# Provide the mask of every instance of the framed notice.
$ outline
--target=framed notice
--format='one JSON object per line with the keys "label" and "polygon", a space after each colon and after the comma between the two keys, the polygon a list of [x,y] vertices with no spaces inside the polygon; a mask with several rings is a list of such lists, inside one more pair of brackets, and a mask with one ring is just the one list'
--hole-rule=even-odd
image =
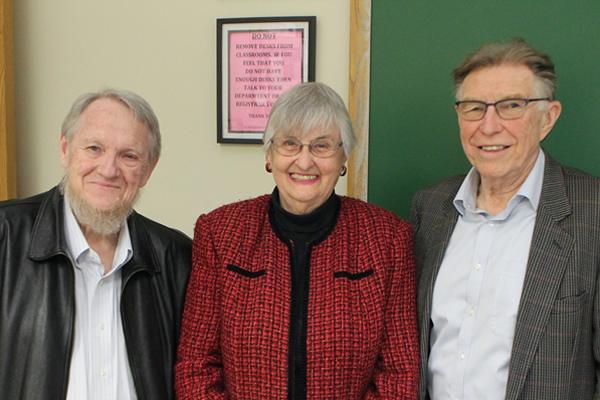
{"label": "framed notice", "polygon": [[300,82],[314,81],[316,16],[308,17],[281,17],[235,18],[217,19],[217,143],[260,143],[265,129],[272,104],[283,92]]}

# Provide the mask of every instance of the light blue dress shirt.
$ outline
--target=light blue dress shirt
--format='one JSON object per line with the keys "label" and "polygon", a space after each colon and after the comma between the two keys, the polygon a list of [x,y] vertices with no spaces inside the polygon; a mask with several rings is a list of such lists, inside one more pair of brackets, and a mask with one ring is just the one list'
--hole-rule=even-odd
{"label": "light blue dress shirt", "polygon": [[431,318],[433,324],[430,341],[431,349],[428,361],[428,391],[432,400],[504,400],[516,320],[526,269],[532,235],[543,181],[545,156],[540,149],[535,165],[525,181],[503,211],[493,216],[475,206],[480,175],[472,168],[454,198],[454,205],[460,214],[443,260],[434,287]]}
{"label": "light blue dress shirt", "polygon": [[98,254],[90,248],[65,197],[64,207],[66,243],[74,263],[75,287],[75,314],[74,335],[66,400],[86,400],[133,400],[137,398],[129,364],[120,313],[121,289],[121,268],[131,259],[133,252],[127,223],[122,223],[111,270],[104,274],[104,267]]}

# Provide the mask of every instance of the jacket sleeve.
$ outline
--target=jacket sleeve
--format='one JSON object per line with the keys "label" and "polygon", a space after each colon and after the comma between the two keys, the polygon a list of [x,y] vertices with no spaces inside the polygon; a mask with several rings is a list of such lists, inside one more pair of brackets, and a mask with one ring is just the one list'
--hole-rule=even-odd
{"label": "jacket sleeve", "polygon": [[410,216],[410,222],[412,226],[413,230],[413,234],[416,235],[418,231],[420,224],[420,208],[419,193],[417,193],[413,198],[411,203]]}
{"label": "jacket sleeve", "polygon": [[595,364],[595,372],[596,378],[594,395],[593,400],[600,400],[600,278],[596,277],[596,283],[594,301],[592,310],[593,316],[593,320],[592,324],[593,330],[593,352]]}
{"label": "jacket sleeve", "polygon": [[392,243],[393,264],[390,271],[389,294],[386,312],[384,341],[377,364],[372,384],[364,399],[379,399],[412,400],[417,399],[419,379],[419,356],[416,311],[416,301],[415,264],[413,256],[413,248],[412,233],[408,224],[401,223]]}
{"label": "jacket sleeve", "polygon": [[196,223],[192,252],[192,270],[187,291],[175,375],[175,391],[178,399],[227,399],[224,387],[224,373],[219,345],[220,323],[220,302],[218,270],[218,258],[215,251],[210,226],[206,216],[201,216]]}

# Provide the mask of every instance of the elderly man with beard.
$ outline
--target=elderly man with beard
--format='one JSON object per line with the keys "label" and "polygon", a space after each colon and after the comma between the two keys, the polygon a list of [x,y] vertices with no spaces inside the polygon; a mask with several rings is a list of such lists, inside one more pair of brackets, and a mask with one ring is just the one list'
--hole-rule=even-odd
{"label": "elderly man with beard", "polygon": [[160,154],[160,133],[157,118],[147,102],[134,93],[116,89],[86,94],[77,99],[63,123],[60,141],[60,154],[65,176],[59,186],[31,198],[0,203],[0,399],[173,399],[173,367],[185,289],[189,272],[191,247],[189,238],[177,231],[159,224],[133,211],[133,205],[156,165]]}

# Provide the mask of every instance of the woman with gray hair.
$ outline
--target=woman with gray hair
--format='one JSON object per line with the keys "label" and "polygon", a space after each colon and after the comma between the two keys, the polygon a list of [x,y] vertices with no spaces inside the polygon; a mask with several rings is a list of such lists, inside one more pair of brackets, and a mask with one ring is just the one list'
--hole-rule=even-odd
{"label": "woman with gray hair", "polygon": [[272,194],[224,206],[199,218],[196,225],[193,249],[193,269],[188,288],[176,372],[176,391],[180,399],[375,399],[416,399],[418,380],[418,349],[415,304],[415,275],[410,226],[389,212],[358,200],[336,195],[334,189],[340,175],[345,175],[347,158],[355,140],[349,116],[342,100],[332,89],[322,83],[302,83],[283,94],[273,105],[263,140],[266,157],[265,170],[273,175],[276,186]]}

